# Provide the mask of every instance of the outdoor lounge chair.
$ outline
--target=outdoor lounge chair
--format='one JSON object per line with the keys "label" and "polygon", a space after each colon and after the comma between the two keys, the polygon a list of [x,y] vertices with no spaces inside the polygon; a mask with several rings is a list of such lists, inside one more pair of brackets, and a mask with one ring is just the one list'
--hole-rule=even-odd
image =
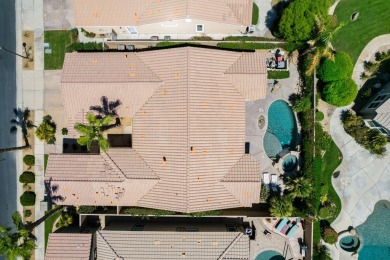
{"label": "outdoor lounge chair", "polygon": [[280,232],[282,229],[288,222],[289,221],[288,218],[284,218],[276,227],[276,230]]}
{"label": "outdoor lounge chair", "polygon": [[272,174],[271,177],[271,186],[272,190],[276,192],[277,190],[276,183],[277,185],[277,176],[276,174]]}
{"label": "outdoor lounge chair", "polygon": [[286,233],[287,238],[291,238],[294,234],[299,228],[299,227],[298,225],[294,225],[287,233],[287,235]]}
{"label": "outdoor lounge chair", "polygon": [[269,173],[263,173],[263,184],[265,185],[269,185],[270,183]]}

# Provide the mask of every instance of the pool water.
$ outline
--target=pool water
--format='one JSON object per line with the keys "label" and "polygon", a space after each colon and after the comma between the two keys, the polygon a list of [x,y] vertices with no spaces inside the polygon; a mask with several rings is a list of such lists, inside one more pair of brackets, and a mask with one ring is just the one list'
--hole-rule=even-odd
{"label": "pool water", "polygon": [[285,172],[290,172],[296,169],[297,165],[297,157],[294,155],[287,155],[283,160],[283,162],[282,167]]}
{"label": "pool water", "polygon": [[359,246],[360,243],[358,238],[355,236],[346,236],[341,239],[339,243],[342,249],[348,252],[352,252],[356,251]]}
{"label": "pool water", "polygon": [[285,260],[285,259],[281,254],[276,251],[272,250],[268,250],[260,253],[255,259],[256,260]]}
{"label": "pool water", "polygon": [[[292,110],[287,103],[283,100],[277,100],[270,105],[268,112],[268,126],[267,131],[270,135],[265,134],[264,139],[264,148],[267,154],[270,158],[274,158],[282,149],[275,153],[275,147],[289,148],[291,150],[295,149],[296,143],[297,132],[297,128],[294,114]],[[274,136],[277,138],[273,140],[269,139]],[[275,142],[278,142],[278,144],[273,144]]]}
{"label": "pool water", "polygon": [[362,245],[359,251],[359,260],[373,260],[371,259],[380,260],[386,260],[390,259],[390,234],[389,230],[390,218],[390,209],[382,202],[377,203],[373,212],[367,219],[364,223],[357,227],[356,229],[360,237]]}

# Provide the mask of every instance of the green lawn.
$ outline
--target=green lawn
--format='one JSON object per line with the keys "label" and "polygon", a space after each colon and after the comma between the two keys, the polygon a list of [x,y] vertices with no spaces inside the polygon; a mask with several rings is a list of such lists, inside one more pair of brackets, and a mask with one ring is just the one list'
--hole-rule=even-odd
{"label": "green lawn", "polygon": [[44,226],[45,232],[45,250],[46,252],[46,248],[49,234],[52,233],[53,225],[57,218],[61,215],[62,211],[58,211],[60,212],[57,212],[46,220],[44,223],[45,223],[45,228]]}
{"label": "green lawn", "polygon": [[[337,6],[335,12],[337,16],[338,22],[344,22],[345,26],[338,31],[334,36],[332,40],[332,44],[337,51],[345,51],[349,53],[354,63],[356,62],[361,52],[370,41],[377,36],[390,33],[390,22],[389,20],[390,0],[371,0],[367,1],[361,0],[341,0]],[[356,12],[359,12],[358,20],[350,21],[351,15]]]}
{"label": "green lawn", "polygon": [[57,31],[44,31],[44,42],[50,44],[50,47],[46,48],[52,50],[52,54],[44,54],[44,70],[51,70],[62,69],[63,64],[64,60],[66,46],[71,43],[70,32],[65,30],[61,30]]}
{"label": "green lawn", "polygon": [[258,23],[259,13],[259,7],[254,3],[253,2],[252,17],[252,25],[256,25]]}
{"label": "green lawn", "polygon": [[47,164],[49,155],[48,154],[44,154],[44,171],[46,171]]}
{"label": "green lawn", "polygon": [[285,79],[290,77],[290,72],[288,71],[268,71],[267,76],[268,79]]}

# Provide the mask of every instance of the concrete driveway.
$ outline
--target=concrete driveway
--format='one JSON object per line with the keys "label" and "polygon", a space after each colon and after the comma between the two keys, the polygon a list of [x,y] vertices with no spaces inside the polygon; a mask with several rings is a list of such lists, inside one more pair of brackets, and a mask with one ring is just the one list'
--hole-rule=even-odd
{"label": "concrete driveway", "polygon": [[44,109],[45,113],[51,115],[54,121],[57,125],[57,129],[56,136],[57,141],[55,145],[49,145],[45,144],[45,154],[54,153],[62,153],[62,139],[63,137],[61,132],[62,128],[67,127],[67,123],[64,109],[61,94],[60,84],[61,76],[61,70],[49,70],[44,72]]}
{"label": "concrete driveway", "polygon": [[67,30],[75,27],[75,19],[73,7],[73,0],[44,0],[44,26],[45,30]]}

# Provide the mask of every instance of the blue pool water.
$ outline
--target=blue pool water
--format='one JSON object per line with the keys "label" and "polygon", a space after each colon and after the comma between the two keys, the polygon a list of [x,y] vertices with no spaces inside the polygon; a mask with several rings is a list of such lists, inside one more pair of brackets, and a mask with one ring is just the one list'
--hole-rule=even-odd
{"label": "blue pool water", "polygon": [[296,169],[297,165],[297,157],[294,155],[289,155],[284,158],[282,166],[283,170],[287,172],[290,172]]}
{"label": "blue pool water", "polygon": [[362,246],[359,252],[359,260],[373,260],[371,259],[380,260],[386,260],[390,259],[390,234],[389,230],[390,218],[390,210],[384,203],[378,202],[373,212],[362,225],[358,226],[356,229],[360,237]]}
{"label": "blue pool water", "polygon": [[279,253],[275,251],[271,250],[267,250],[260,253],[255,259],[256,260],[284,260],[285,258]]}
{"label": "blue pool water", "polygon": [[294,114],[292,110],[285,101],[281,100],[277,100],[270,105],[268,112],[268,125],[267,132],[264,137],[264,148],[267,154],[271,158],[276,157],[277,153],[282,149],[276,152],[277,147],[281,147],[284,148],[289,147],[291,151],[296,147],[297,128]]}

